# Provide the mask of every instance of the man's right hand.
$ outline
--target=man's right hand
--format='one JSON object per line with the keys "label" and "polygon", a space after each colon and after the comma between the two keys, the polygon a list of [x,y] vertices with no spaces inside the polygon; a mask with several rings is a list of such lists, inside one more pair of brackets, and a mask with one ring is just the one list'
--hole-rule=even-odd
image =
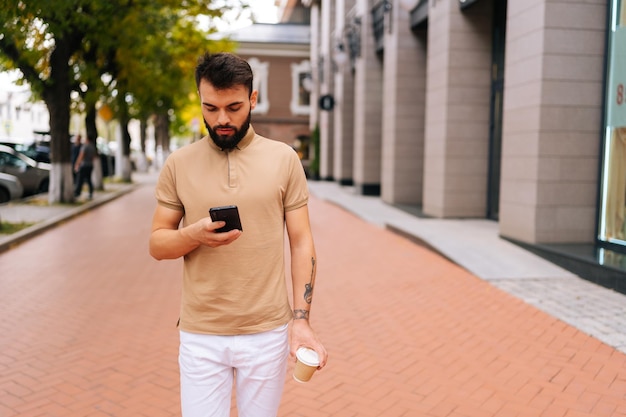
{"label": "man's right hand", "polygon": [[149,245],[151,254],[156,260],[169,259],[176,259],[187,254],[201,245],[205,245],[213,248],[229,244],[238,238],[242,233],[239,229],[217,234],[215,230],[225,226],[223,221],[213,222],[208,216],[179,230],[179,225],[184,212],[157,205],[153,219]]}
{"label": "man's right hand", "polygon": [[242,233],[240,230],[236,229],[226,232],[219,233],[214,231],[226,225],[224,221],[211,221],[210,217],[206,217],[191,225],[187,228],[181,229],[181,234],[189,228],[189,237],[206,246],[213,247],[217,247],[230,244],[238,238]]}

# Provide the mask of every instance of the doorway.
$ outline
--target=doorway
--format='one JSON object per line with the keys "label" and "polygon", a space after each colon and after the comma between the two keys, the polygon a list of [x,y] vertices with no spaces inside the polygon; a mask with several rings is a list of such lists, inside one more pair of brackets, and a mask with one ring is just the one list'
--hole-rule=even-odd
{"label": "doorway", "polygon": [[501,171],[502,125],[504,82],[506,19],[507,0],[494,0],[492,47],[490,118],[489,141],[489,162],[487,200],[487,218],[498,221],[499,215],[500,181]]}

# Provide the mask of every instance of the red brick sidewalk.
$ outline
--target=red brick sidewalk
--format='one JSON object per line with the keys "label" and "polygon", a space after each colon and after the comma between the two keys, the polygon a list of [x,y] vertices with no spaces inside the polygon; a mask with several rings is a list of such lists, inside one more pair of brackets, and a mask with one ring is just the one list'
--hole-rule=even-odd
{"label": "red brick sidewalk", "polygon": [[[440,257],[396,235],[366,223],[332,205],[313,199],[310,204],[320,266],[311,321],[330,351],[329,365],[307,384],[296,384],[289,375],[279,416],[291,416],[559,417],[626,416],[626,356],[478,279]],[[147,253],[149,224],[154,204],[151,187],[147,186],[64,224],[0,255],[0,416],[82,416],[178,416],[177,320],[181,261],[154,262]]]}

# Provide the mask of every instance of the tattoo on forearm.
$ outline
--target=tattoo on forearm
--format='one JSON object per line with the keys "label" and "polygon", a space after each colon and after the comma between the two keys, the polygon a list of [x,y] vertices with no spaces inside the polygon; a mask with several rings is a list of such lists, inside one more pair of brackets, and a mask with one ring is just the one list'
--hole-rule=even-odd
{"label": "tattoo on forearm", "polygon": [[309,312],[308,310],[298,309],[293,311],[293,320],[302,319],[308,320],[309,318]]}
{"label": "tattoo on forearm", "polygon": [[312,300],[313,290],[313,284],[315,273],[315,258],[312,257],[311,260],[312,265],[310,281],[308,284],[305,284],[304,300],[305,300],[307,304],[311,304]]}
{"label": "tattoo on forearm", "polygon": [[[310,305],[312,301],[314,283],[315,273],[315,266],[316,262],[314,256],[311,259],[311,269],[310,282],[305,285],[305,290],[303,296],[306,303]],[[300,319],[309,320],[309,310],[305,309],[294,309],[293,312],[293,319],[296,320]]]}

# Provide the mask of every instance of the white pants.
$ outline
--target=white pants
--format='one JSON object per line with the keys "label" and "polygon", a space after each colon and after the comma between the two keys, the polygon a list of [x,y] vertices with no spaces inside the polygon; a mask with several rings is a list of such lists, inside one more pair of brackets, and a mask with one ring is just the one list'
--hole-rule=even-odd
{"label": "white pants", "polygon": [[285,325],[275,330],[251,335],[219,336],[180,332],[180,343],[179,358],[181,385],[181,404],[183,417],[229,417],[234,376],[236,379],[236,398],[239,417],[276,417],[283,391],[289,351],[288,340],[288,329]]}

